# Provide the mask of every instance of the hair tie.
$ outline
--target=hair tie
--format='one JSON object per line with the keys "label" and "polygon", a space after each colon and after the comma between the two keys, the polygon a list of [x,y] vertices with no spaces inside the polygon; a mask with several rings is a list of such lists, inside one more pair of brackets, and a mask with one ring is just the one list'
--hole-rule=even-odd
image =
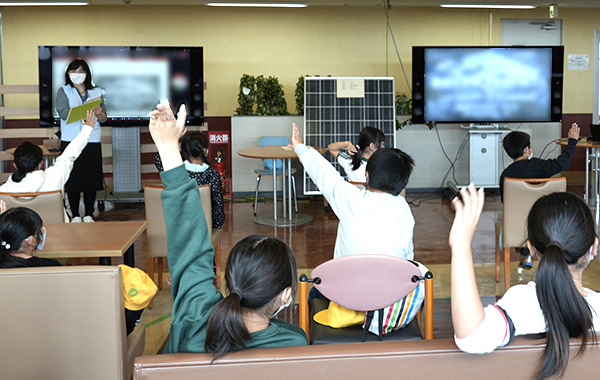
{"label": "hair tie", "polygon": [[237,294],[240,299],[240,302],[243,298],[242,293],[240,289],[236,288],[234,288],[231,292],[231,294]]}
{"label": "hair tie", "polygon": [[546,248],[551,247],[549,246],[554,246],[558,247],[561,251],[564,251],[564,247],[559,242],[555,241],[551,241],[547,244]]}
{"label": "hair tie", "polygon": [[5,241],[3,241],[0,243],[5,249],[9,250],[11,247],[9,243]]}

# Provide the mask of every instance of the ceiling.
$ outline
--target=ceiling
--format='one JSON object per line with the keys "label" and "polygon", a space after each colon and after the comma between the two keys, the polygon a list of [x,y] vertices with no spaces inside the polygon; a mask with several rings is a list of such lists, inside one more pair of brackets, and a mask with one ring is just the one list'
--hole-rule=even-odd
{"label": "ceiling", "polygon": [[[546,8],[553,3],[558,4],[558,8],[600,8],[600,0],[574,0],[552,1],[542,1],[534,0],[530,1],[508,0],[479,1],[475,0],[390,0],[391,7],[413,6],[417,6],[421,7],[426,6],[438,7],[440,3],[480,4],[484,3],[495,4],[521,4],[536,5],[542,8]],[[200,5],[204,4],[205,0],[89,0],[90,4],[95,5],[111,5],[129,3],[132,5]],[[299,0],[308,2],[310,6],[368,7],[373,7],[382,6],[385,0]],[[237,0],[247,2],[258,2],[275,1],[277,0]],[[281,0],[291,2],[292,0]]]}

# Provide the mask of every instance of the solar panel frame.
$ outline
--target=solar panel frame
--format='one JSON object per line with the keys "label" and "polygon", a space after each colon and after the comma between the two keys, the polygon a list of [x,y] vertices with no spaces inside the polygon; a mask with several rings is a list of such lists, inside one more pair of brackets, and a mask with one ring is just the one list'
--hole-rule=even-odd
{"label": "solar panel frame", "polygon": [[[385,147],[396,147],[395,127],[396,123],[394,77],[305,77],[304,90],[304,141],[306,145],[325,148],[330,144],[337,141],[351,141],[356,143],[361,130],[366,126],[371,126],[382,130],[386,136]],[[364,97],[338,97],[338,80],[347,81],[364,81]],[[317,187],[303,169],[304,195],[316,195],[320,194]],[[326,158],[345,176],[344,171],[333,157],[327,153]]]}

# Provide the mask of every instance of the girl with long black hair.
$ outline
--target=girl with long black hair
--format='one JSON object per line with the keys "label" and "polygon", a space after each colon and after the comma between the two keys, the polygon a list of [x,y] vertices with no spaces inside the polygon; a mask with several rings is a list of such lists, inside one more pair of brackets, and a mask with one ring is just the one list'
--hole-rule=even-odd
{"label": "girl with long black hair", "polygon": [[355,146],[351,141],[344,141],[333,143],[328,146],[328,151],[338,162],[342,167],[346,173],[348,180],[352,182],[366,182],[366,165],[371,155],[381,148],[385,148],[385,135],[380,129],[368,126],[363,129],[359,135],[358,142]]}
{"label": "girl with long black hair", "polygon": [[247,237],[236,244],[229,255],[225,272],[225,279],[229,293],[225,298],[213,285],[214,272],[213,265],[214,255],[204,214],[197,211],[201,204],[196,182],[189,178],[182,161],[178,142],[183,133],[186,115],[185,106],[181,106],[177,119],[173,114],[167,101],[157,106],[150,119],[150,132],[159,152],[165,171],[160,174],[166,189],[161,194],[167,230],[167,241],[169,265],[171,271],[173,304],[171,329],[165,353],[190,352],[213,352],[215,359],[230,351],[254,347],[274,347],[306,345],[308,339],[301,328],[273,318],[280,311],[291,304],[296,287],[297,275],[295,257],[289,246],[275,238],[256,235]]}
{"label": "girl with long black hair", "polygon": [[546,333],[547,342],[537,375],[537,379],[545,379],[556,374],[563,375],[569,360],[569,337],[582,337],[580,352],[584,350],[589,339],[596,340],[595,329],[600,328],[600,294],[582,286],[582,273],[597,252],[598,244],[593,218],[587,205],[578,197],[569,193],[554,193],[540,198],[533,206],[527,219],[528,249],[540,259],[535,282],[512,286],[496,304],[483,308],[477,288],[472,260],[471,241],[483,208],[484,198],[483,188],[478,191],[472,186],[461,190],[462,201],[457,198],[453,202],[456,212],[449,240],[452,251],[451,274],[451,294],[452,318],[455,331],[455,341],[461,350],[472,353],[485,353],[508,344],[515,335]]}

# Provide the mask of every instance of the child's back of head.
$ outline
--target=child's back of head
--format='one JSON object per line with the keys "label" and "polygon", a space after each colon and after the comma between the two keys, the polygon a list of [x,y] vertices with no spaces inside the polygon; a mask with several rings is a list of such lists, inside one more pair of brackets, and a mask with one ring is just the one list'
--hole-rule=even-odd
{"label": "child's back of head", "polygon": [[190,159],[200,159],[204,163],[208,164],[208,160],[206,156],[206,149],[208,149],[208,140],[205,135],[201,132],[195,131],[191,131],[185,133],[182,137],[180,142],[181,146],[181,154],[183,159],[190,161]]}
{"label": "child's back of head", "polygon": [[361,164],[361,159],[363,152],[373,144],[374,146],[374,151],[376,151],[384,145],[385,141],[385,134],[380,130],[370,126],[366,126],[360,133],[357,146],[358,152],[352,156],[353,170],[357,170]]}
{"label": "child's back of head", "polygon": [[367,164],[366,171],[368,175],[368,187],[374,190],[382,191],[394,195],[399,195],[402,190],[406,187],[414,166],[414,161],[407,153],[395,148],[386,148],[378,150],[372,155]]}
{"label": "child's back of head", "polygon": [[524,155],[524,149],[530,146],[530,137],[528,133],[517,131],[513,131],[504,137],[503,142],[503,147],[506,152],[510,158],[514,160]]}
{"label": "child's back of head", "polygon": [[11,178],[15,182],[19,182],[30,172],[36,170],[43,158],[43,153],[41,148],[34,144],[28,141],[24,141],[20,146],[16,148],[14,155],[14,162],[17,170],[13,174]]}
{"label": "child's back of head", "polygon": [[42,229],[43,225],[41,217],[34,211],[28,208],[22,207],[18,207],[9,209],[0,215],[0,268],[8,268],[22,266],[22,262],[15,261],[11,254],[20,250],[23,242],[30,236],[39,236],[43,235]]}

